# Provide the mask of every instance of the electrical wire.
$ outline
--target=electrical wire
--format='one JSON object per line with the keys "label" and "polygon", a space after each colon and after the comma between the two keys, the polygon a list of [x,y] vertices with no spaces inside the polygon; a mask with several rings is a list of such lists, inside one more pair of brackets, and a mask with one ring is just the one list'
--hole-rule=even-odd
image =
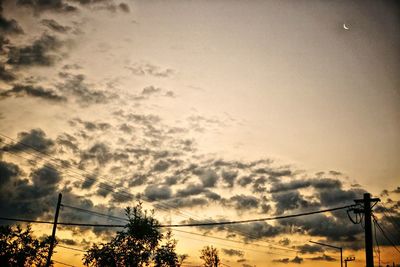
{"label": "electrical wire", "polygon": [[[107,184],[100,183],[97,186],[102,189],[112,192],[116,194],[130,199],[135,196],[131,193],[120,190],[116,192],[112,189],[117,189],[114,182],[114,187]],[[195,217],[203,219],[195,215],[194,216],[187,212],[183,212],[179,210],[176,206],[174,207],[165,203],[158,203],[158,207],[165,211],[169,211],[172,207],[178,214],[180,214],[184,217],[188,218]],[[44,152],[39,150],[32,146],[31,146],[0,133],[0,135],[28,148],[30,148],[41,154],[49,157],[58,164],[60,160]],[[88,179],[96,183],[97,179],[91,178],[92,174],[84,170],[74,168],[80,171],[86,172],[90,176],[83,176],[81,173],[71,172],[78,175],[83,178],[79,178],[78,179],[86,181]],[[236,232],[251,239],[257,239],[257,237],[245,232],[238,229],[231,229],[231,227],[228,227],[228,230]],[[5,151],[16,156],[21,157],[29,161],[29,160],[16,153],[10,152],[12,151]],[[48,168],[60,172],[59,170],[54,168],[50,166],[45,165],[42,167]],[[260,241],[271,245],[271,243],[264,240]],[[11,145],[5,142],[0,139],[0,142]],[[144,199],[144,201],[151,203],[151,201]],[[61,168],[65,169],[65,165],[62,165]],[[26,154],[32,155],[24,150]],[[278,247],[277,245],[273,244],[273,246]],[[37,156],[36,152],[33,156]],[[38,158],[43,159],[43,156]],[[70,169],[73,167],[67,167]],[[124,193],[128,195],[120,194]],[[48,163],[47,161],[44,162]]]}
{"label": "electrical wire", "polygon": [[[200,223],[178,224],[163,224],[155,225],[155,227],[162,228],[185,227],[192,227],[213,226],[224,225],[241,224],[255,222],[260,222],[265,221],[285,219],[298,217],[312,215],[322,213],[335,211],[345,209],[355,205],[348,205],[346,206],[338,207],[334,208],[326,209],[315,211],[296,214],[280,216],[243,220],[227,221],[207,223]],[[77,226],[107,227],[125,227],[125,225],[105,224],[95,224],[75,223],[67,222],[69,223],[60,222],[56,224],[62,225]],[[49,224],[53,224],[53,222],[49,221],[33,220],[13,218],[4,217],[0,217],[0,220],[16,221],[25,222],[36,223]]]}
{"label": "electrical wire", "polygon": [[373,217],[374,222],[375,222],[382,234],[397,251],[398,252],[400,253],[400,251],[395,244],[386,234],[382,227],[377,220],[376,216],[372,215]]}
{"label": "electrical wire", "polygon": [[72,267],[76,267],[77,266],[73,265],[62,262],[54,260],[51,260],[55,263],[62,264],[63,265]]}
{"label": "electrical wire", "polygon": [[[378,266],[382,266],[380,264],[381,262],[381,258],[379,257],[381,257],[379,244],[376,231],[376,223],[374,219],[374,236],[377,249],[376,254],[377,252],[378,258]],[[375,246],[374,249],[375,251]]]}

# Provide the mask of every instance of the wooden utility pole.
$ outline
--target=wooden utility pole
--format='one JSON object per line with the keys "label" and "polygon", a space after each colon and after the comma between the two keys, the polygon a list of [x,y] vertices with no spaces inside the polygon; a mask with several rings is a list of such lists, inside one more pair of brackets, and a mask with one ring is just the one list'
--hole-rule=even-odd
{"label": "wooden utility pole", "polygon": [[356,260],[355,259],[355,257],[348,257],[344,260],[345,264],[345,267],[347,267],[347,262],[352,261]]}
{"label": "wooden utility pole", "polygon": [[[372,212],[372,208],[375,204],[381,200],[378,198],[371,198],[371,196],[369,193],[365,193],[363,199],[358,199],[354,201],[358,204],[362,202],[363,208],[362,210],[357,210],[357,213],[363,213],[364,215],[364,219],[365,239],[365,243],[366,263],[366,267],[374,267],[373,254],[373,246],[372,225],[371,216]],[[374,202],[374,205],[373,204],[371,208],[371,202]]]}
{"label": "wooden utility pole", "polygon": [[55,214],[53,227],[49,250],[46,265],[46,267],[50,267],[51,263],[51,259],[54,247],[55,241],[56,241],[55,238],[56,231],[58,219],[60,207],[61,206],[62,194],[60,193],[58,197],[58,200]]}

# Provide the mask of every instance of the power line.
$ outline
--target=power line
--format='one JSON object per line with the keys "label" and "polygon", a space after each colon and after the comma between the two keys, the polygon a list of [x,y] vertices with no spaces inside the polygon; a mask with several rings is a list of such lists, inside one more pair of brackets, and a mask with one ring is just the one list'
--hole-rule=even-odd
{"label": "power line", "polygon": [[400,224],[390,215],[390,212],[383,203],[379,203],[382,205],[379,205],[383,208],[383,212],[386,217],[387,217],[394,227],[395,228],[400,228]]}
{"label": "power line", "polygon": [[381,226],[378,222],[376,216],[373,215],[373,219],[376,224],[384,237],[388,240],[391,245],[400,253],[400,251],[392,240],[387,236],[385,232]]}
{"label": "power line", "polygon": [[[216,226],[221,225],[227,225],[248,223],[255,222],[260,222],[272,220],[276,220],[292,218],[322,213],[335,211],[353,207],[354,205],[345,206],[315,211],[303,213],[288,215],[262,218],[246,220],[226,221],[219,222],[205,223],[200,223],[178,224],[163,224],[155,225],[155,227],[160,228],[166,228],[189,227]],[[96,224],[76,223],[66,222],[68,223],[60,222],[59,221],[58,225],[75,226],[102,227],[111,227],[109,228],[117,227],[115,228],[125,227],[125,225],[109,224]],[[4,217],[0,217],[0,220],[16,221],[25,222],[36,223],[49,224],[53,224],[53,222],[49,221],[33,220],[13,218]]]}
{"label": "power line", "polygon": [[66,249],[77,251],[81,252],[85,252],[85,253],[88,251],[84,250],[75,248],[67,246],[59,245],[57,245],[56,248],[59,247]]}
{"label": "power line", "polygon": [[77,267],[74,265],[73,265],[62,262],[54,260],[52,260],[53,262],[67,266],[73,267]]}
{"label": "power line", "polygon": [[[195,235],[205,237],[222,240],[237,243],[248,245],[252,245],[272,249],[286,250],[287,251],[300,252],[297,250],[286,248],[277,247],[272,245],[267,246],[259,244],[252,243],[248,243],[241,241],[224,238],[211,236],[208,235],[191,232],[181,230],[173,229],[174,231],[179,232]],[[81,212],[85,212],[99,216],[103,217],[110,217],[120,221],[124,221],[128,222],[129,220],[125,218],[113,216],[85,209],[62,204],[62,206],[77,210]]]}
{"label": "power line", "polygon": [[98,212],[86,209],[76,207],[64,204],[61,204],[61,206],[66,208],[73,209],[78,211],[87,213],[102,217],[107,217],[105,218],[113,219],[119,221],[128,221],[127,219],[111,215]]}
{"label": "power line", "polygon": [[[114,186],[109,185],[105,183],[101,183],[96,186],[107,191],[109,191],[126,198],[135,197],[132,193],[121,190],[116,191],[112,189],[117,189],[114,182]],[[158,206],[159,208],[165,211],[170,211],[170,209],[173,209],[184,217],[188,218],[195,217],[202,219],[201,217],[185,212],[180,211],[176,206],[174,207],[165,203],[160,203],[159,201]],[[5,137],[13,141],[26,147],[30,148],[39,153],[49,157],[58,164],[60,160],[50,155],[31,146],[0,133],[0,135]],[[71,177],[84,181],[89,180],[97,182],[97,179],[82,175],[83,174],[69,170],[66,170],[80,176],[79,177],[73,176]],[[228,230],[236,232],[251,239],[257,239],[257,237],[249,233],[247,233],[238,229],[231,229],[229,226]],[[44,165],[43,167],[54,170],[63,174],[66,173],[50,166]],[[30,160],[16,153],[11,152],[6,150],[6,152],[25,159],[29,162]],[[271,246],[279,247],[278,245],[262,240],[261,242],[267,243]],[[82,171],[90,175],[94,175],[84,170],[73,168]],[[63,165],[59,165],[57,166],[65,170],[65,166]],[[33,155],[26,151],[22,151],[29,155]],[[152,201],[144,199],[143,200],[149,203]],[[0,139],[0,142],[10,145],[5,142]],[[38,156],[35,152],[33,156]],[[39,158],[43,160],[43,157],[39,156]],[[49,163],[45,159],[44,162]],[[71,165],[68,169],[72,169]],[[106,181],[104,178],[102,180]],[[125,195],[121,193],[127,194]]]}
{"label": "power line", "polygon": [[352,207],[356,205],[349,205],[345,206],[315,211],[296,214],[279,216],[254,219],[245,220],[229,221],[216,222],[206,223],[199,223],[179,224],[175,224],[165,225],[162,227],[192,227],[199,226],[197,227],[206,226],[229,225],[235,224],[239,224],[255,222],[262,222],[266,221],[275,220],[285,219],[298,217],[310,215],[321,213],[330,212],[344,209]]}
{"label": "power line", "polygon": [[242,241],[229,239],[228,238],[224,238],[213,236],[197,233],[185,231],[182,230],[172,229],[174,232],[178,232],[195,235],[199,236],[204,237],[225,241],[243,244],[248,245],[252,245],[260,247],[263,247],[271,249],[271,248],[276,249],[286,250],[287,251],[299,252],[301,251],[287,248],[282,248],[270,246],[260,245],[262,244],[251,243],[247,243]]}
{"label": "power line", "polygon": [[[66,167],[60,163],[61,160],[54,157],[34,147],[19,141],[0,133],[0,135],[26,147],[35,150],[34,155],[26,151],[21,151],[27,154],[38,157],[44,161],[44,162],[49,163],[42,157],[37,155],[39,154],[49,157],[61,168],[65,170],[67,168],[70,170],[66,170],[73,173],[83,178],[78,178],[75,176],[71,176],[81,180],[90,180],[94,182],[98,182],[100,180],[110,183],[110,181],[104,178],[107,177],[95,175],[99,178],[90,178],[94,174],[89,172],[75,167],[74,169],[84,172],[90,176],[85,176],[81,173],[76,172],[72,170],[73,166]],[[116,188],[116,183],[114,183],[114,186],[107,184],[103,184],[101,183],[97,185],[100,188],[113,193],[121,196],[127,199],[136,198],[136,196],[129,192]],[[157,207],[165,211],[175,210],[179,214],[187,218],[193,217],[188,212],[184,212],[180,210],[175,206],[165,203],[161,203],[159,202]],[[26,159],[29,163],[29,159],[26,158],[14,152],[7,150],[3,150],[4,152]],[[61,173],[64,173],[53,167],[44,165],[43,167],[51,169]],[[153,205],[151,200],[141,198],[141,200],[145,201]],[[0,142],[10,146],[11,144],[4,141],[0,139]],[[120,191],[114,191],[113,189],[118,190]]]}
{"label": "power line", "polygon": [[[4,134],[0,133],[0,136],[2,136],[13,141],[14,142],[28,148],[32,149],[37,152],[33,155],[35,156],[39,155],[37,153],[39,153],[48,157],[54,162],[58,163],[58,167],[65,169],[66,166],[62,165],[59,165],[61,160],[30,145],[24,143],[20,141],[14,139]],[[106,184],[101,183],[96,186],[102,189],[109,191],[126,198],[129,199],[132,197],[136,197],[132,193],[121,190],[117,192],[112,189],[117,189],[115,185],[117,184],[115,182],[113,186]],[[179,214],[180,214],[184,217],[188,218],[195,217],[202,219],[201,217],[191,214],[188,212],[183,212],[175,206],[171,206],[166,203],[159,202],[158,205],[159,208],[165,211],[170,211],[171,208],[175,210]],[[81,169],[75,167],[74,169],[84,172],[90,176],[85,176],[80,173],[69,171],[84,178],[73,177],[82,180],[90,180],[97,183],[97,179],[89,177],[94,174]],[[230,230],[241,234],[252,239],[258,239],[255,236],[245,232],[238,229],[230,229]],[[16,153],[11,152],[6,150],[5,152],[21,157],[29,161],[30,160],[25,158]],[[43,166],[43,167],[52,169],[58,172],[60,172],[59,170],[54,168],[50,166]],[[7,143],[0,139],[0,143],[1,142],[7,145],[11,144]],[[271,242],[267,242],[265,240],[261,241],[271,245]],[[144,199],[142,199],[150,204],[151,201]],[[22,151],[27,154],[32,155],[32,154],[26,151]],[[100,180],[106,181],[108,183],[110,182],[104,178]],[[72,169],[72,166],[69,166],[68,169]],[[43,160],[43,156],[38,157]],[[47,164],[49,161],[44,160]],[[124,196],[122,193],[128,194]],[[277,247],[274,243],[273,245]]]}

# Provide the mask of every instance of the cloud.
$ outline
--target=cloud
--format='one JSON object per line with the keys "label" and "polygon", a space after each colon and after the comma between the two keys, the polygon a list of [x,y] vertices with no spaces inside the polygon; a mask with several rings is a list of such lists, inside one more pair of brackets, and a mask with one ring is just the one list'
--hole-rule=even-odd
{"label": "cloud", "polygon": [[64,83],[60,83],[55,86],[66,95],[70,95],[76,97],[79,103],[84,106],[92,104],[104,104],[109,102],[114,99],[116,99],[119,97],[113,93],[109,93],[105,91],[95,90],[91,89],[85,82],[85,76],[81,74],[74,75],[68,73],[62,72],[58,75],[64,79]]}
{"label": "cloud", "polygon": [[36,13],[39,13],[45,11],[67,12],[72,12],[77,10],[77,8],[66,3],[66,1],[60,0],[17,0],[17,4],[23,6],[32,8]]}
{"label": "cloud", "polygon": [[172,208],[182,208],[186,207],[190,208],[198,206],[203,206],[208,204],[208,200],[204,198],[196,197],[187,197],[183,198],[175,198],[164,201],[155,205],[156,209],[158,207],[165,209],[165,205]]}
{"label": "cloud", "polygon": [[50,66],[54,64],[59,58],[53,53],[56,51],[62,46],[62,42],[54,36],[46,34],[43,34],[40,38],[34,41],[32,45],[25,46],[21,47],[10,47],[7,63],[12,65],[19,66],[32,66],[36,65],[45,66]]}
{"label": "cloud", "polygon": [[164,160],[161,160],[157,162],[153,167],[153,171],[159,172],[163,172],[167,170],[168,170],[169,166],[170,168],[170,163]]}
{"label": "cloud", "polygon": [[165,69],[162,69],[161,67],[148,63],[136,63],[132,66],[126,67],[134,74],[140,76],[148,75],[156,77],[164,78],[172,76],[175,72],[174,70],[169,68]]}
{"label": "cloud", "polygon": [[208,169],[209,170],[199,170],[198,174],[200,179],[203,184],[204,187],[213,187],[215,186],[218,179],[218,176],[216,172],[212,170]]}
{"label": "cloud", "polygon": [[72,27],[64,26],[60,24],[56,21],[52,19],[44,19],[42,20],[41,21],[42,25],[43,25],[56,32],[61,33],[67,33],[71,28]]}
{"label": "cloud", "polygon": [[292,259],[286,258],[280,259],[276,259],[272,261],[274,262],[281,263],[285,263],[285,264],[289,263],[293,263],[300,264],[303,262],[303,258],[299,257],[300,256],[296,256]]}
{"label": "cloud", "polygon": [[58,94],[54,91],[53,90],[45,89],[44,88],[40,86],[26,85],[17,84],[12,87],[12,89],[4,91],[0,93],[0,98],[2,98],[14,96],[18,97],[25,96],[30,96],[34,97],[53,102],[59,102],[66,101],[65,97]]}
{"label": "cloud", "polygon": [[0,191],[0,208],[3,216],[16,217],[34,219],[45,214],[54,208],[54,204],[56,203],[56,197],[54,193],[57,189],[61,179],[59,172],[50,165],[43,165],[43,166],[33,170],[30,175],[30,179],[27,177],[23,178],[24,174],[16,165],[2,161],[0,161],[0,172],[1,176]]}
{"label": "cloud", "polygon": [[223,247],[222,252],[225,254],[229,256],[235,256],[242,257],[244,256],[244,252],[240,250],[232,249],[224,249]]}
{"label": "cloud", "polygon": [[4,17],[3,16],[3,11],[2,4],[0,1],[0,33],[3,34],[22,34],[23,32],[23,30],[16,20],[12,19],[7,19]]}
{"label": "cloud", "polygon": [[319,252],[324,252],[324,250],[321,246],[317,245],[319,246],[313,245],[305,244],[303,245],[297,246],[297,248],[300,252],[301,253],[305,254],[306,253],[313,254]]}
{"label": "cloud", "polygon": [[229,199],[235,203],[234,206],[237,210],[245,210],[258,208],[259,204],[259,200],[258,198],[253,196],[240,195],[236,195],[232,197]]}
{"label": "cloud", "polygon": [[318,261],[324,261],[331,262],[336,261],[338,260],[328,255],[324,254],[321,256],[319,256],[308,258],[309,260]]}
{"label": "cloud", "polygon": [[3,146],[3,150],[8,151],[13,151],[17,152],[27,150],[29,150],[33,148],[42,152],[48,152],[54,145],[54,141],[50,139],[46,138],[46,135],[44,131],[40,129],[33,129],[29,131],[31,132],[22,132],[18,133],[18,143],[12,145],[8,145],[4,147]]}
{"label": "cloud", "polygon": [[152,201],[168,199],[171,197],[172,193],[170,187],[163,185],[148,185],[145,190],[144,192],[144,196],[148,199]]}
{"label": "cloud", "polygon": [[202,184],[195,184],[191,183],[185,188],[177,191],[176,196],[179,197],[184,197],[201,194],[202,193],[206,190],[205,189]]}
{"label": "cloud", "polygon": [[110,149],[106,144],[102,143],[97,143],[88,148],[88,149],[81,152],[81,160],[80,164],[83,164],[89,161],[94,161],[101,165],[103,165],[107,163],[113,158],[113,154],[110,150]]}
{"label": "cloud", "polygon": [[233,187],[236,177],[237,179],[238,173],[237,171],[223,171],[222,174],[222,179],[227,183],[229,187]]}
{"label": "cloud", "polygon": [[305,200],[298,191],[290,191],[286,192],[276,193],[272,194],[272,198],[276,204],[276,212],[277,214],[281,214],[288,210],[298,209],[299,208],[303,208],[311,206],[315,206],[316,203],[311,203]]}
{"label": "cloud", "polygon": [[0,80],[7,82],[10,82],[15,80],[16,78],[15,74],[10,71],[6,69],[5,65],[0,63]]}
{"label": "cloud", "polygon": [[130,10],[129,6],[125,3],[121,3],[117,6],[124,12],[129,13],[130,11]]}
{"label": "cloud", "polygon": [[144,95],[150,95],[158,93],[161,91],[161,88],[157,88],[153,86],[149,86],[144,88],[143,89],[141,94]]}

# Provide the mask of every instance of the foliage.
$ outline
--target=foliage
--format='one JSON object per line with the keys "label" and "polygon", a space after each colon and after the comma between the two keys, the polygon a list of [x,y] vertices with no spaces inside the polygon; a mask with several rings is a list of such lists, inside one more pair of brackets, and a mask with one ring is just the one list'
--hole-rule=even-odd
{"label": "foliage", "polygon": [[157,220],[153,218],[153,213],[150,214],[142,208],[140,201],[135,207],[126,209],[126,214],[128,218],[128,222],[123,231],[117,232],[117,234],[110,242],[92,246],[84,256],[83,261],[86,266],[90,266],[131,267],[135,267],[148,266],[154,260],[155,266],[180,266],[177,255],[175,251],[176,241],[171,238],[171,233],[167,233],[166,238],[166,243],[160,247],[160,243],[163,239],[163,235],[158,228],[159,224]]}
{"label": "foliage", "polygon": [[180,262],[178,256],[175,251],[177,242],[176,240],[172,239],[172,235],[170,231],[166,233],[166,240],[165,244],[157,248],[154,258],[155,267],[175,267],[180,266]]}
{"label": "foliage", "polygon": [[50,236],[43,240],[39,240],[32,237],[32,233],[30,225],[28,225],[25,232],[19,225],[15,227],[9,226],[0,226],[0,266],[16,266],[20,267],[31,266],[44,266],[46,262],[46,257],[47,257],[50,244]]}
{"label": "foliage", "polygon": [[218,255],[218,250],[212,246],[206,246],[201,250],[201,254],[200,259],[202,259],[204,261],[203,266],[206,267],[216,267],[219,265],[220,261],[220,259]]}

